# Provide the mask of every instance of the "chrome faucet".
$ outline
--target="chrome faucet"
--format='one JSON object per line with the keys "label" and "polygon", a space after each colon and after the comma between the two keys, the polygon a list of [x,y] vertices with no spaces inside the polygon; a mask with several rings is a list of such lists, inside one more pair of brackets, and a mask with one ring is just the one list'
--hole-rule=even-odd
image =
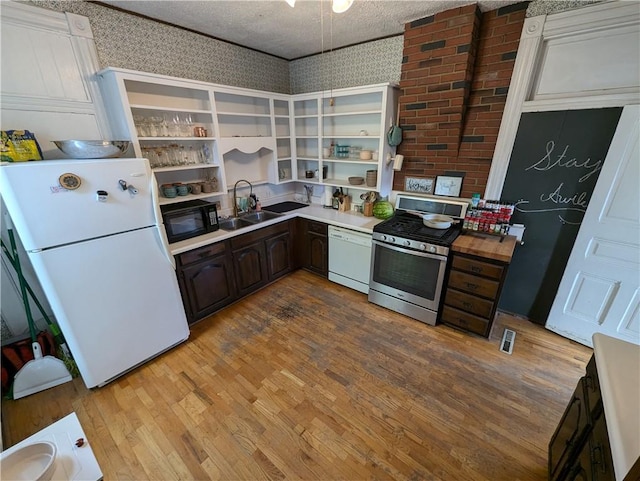
{"label": "chrome faucet", "polygon": [[245,182],[249,185],[250,189],[250,196],[248,197],[251,197],[252,191],[252,184],[248,181],[244,179],[240,179],[235,183],[233,191],[233,209],[234,217],[238,217],[238,207],[236,199],[236,193],[237,185],[241,182]]}

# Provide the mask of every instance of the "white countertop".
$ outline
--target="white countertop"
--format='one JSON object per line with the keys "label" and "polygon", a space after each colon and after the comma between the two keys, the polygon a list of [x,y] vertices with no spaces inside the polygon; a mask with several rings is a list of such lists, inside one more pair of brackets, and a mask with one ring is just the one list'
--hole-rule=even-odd
{"label": "white countertop", "polygon": [[613,460],[616,480],[623,480],[626,475],[640,456],[640,346],[597,333],[593,337],[594,351],[605,416]]}
{"label": "white countertop", "polygon": [[234,231],[229,231],[219,230],[214,232],[175,243],[169,245],[172,256],[197,248],[242,234],[297,217],[301,217],[326,223],[366,233],[371,233],[374,226],[382,220],[372,217],[366,217],[362,214],[351,211],[345,212],[341,212],[335,209],[325,208],[320,205],[314,204],[285,213],[280,217],[266,221]]}
{"label": "white countertop", "polygon": [[[103,476],[90,444],[74,411],[65,417],[2,452],[3,457],[8,455],[22,447],[40,441],[48,441],[56,445],[57,451],[55,462],[55,470],[51,479],[55,481],[68,481],[72,480],[93,481],[101,480]],[[74,445],[79,438],[83,438],[84,444],[80,447]]]}

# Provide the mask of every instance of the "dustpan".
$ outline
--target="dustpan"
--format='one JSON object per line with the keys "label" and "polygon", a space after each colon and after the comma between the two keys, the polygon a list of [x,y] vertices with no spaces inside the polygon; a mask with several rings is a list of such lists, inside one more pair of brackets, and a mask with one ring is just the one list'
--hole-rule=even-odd
{"label": "dustpan", "polygon": [[34,359],[27,362],[16,374],[14,378],[13,391],[13,399],[18,399],[70,381],[72,377],[63,361],[52,356],[43,356],[40,345],[37,341],[35,326],[31,311],[26,289],[26,284],[20,264],[13,229],[9,226],[8,233],[14,260],[14,265],[17,274],[31,338]]}

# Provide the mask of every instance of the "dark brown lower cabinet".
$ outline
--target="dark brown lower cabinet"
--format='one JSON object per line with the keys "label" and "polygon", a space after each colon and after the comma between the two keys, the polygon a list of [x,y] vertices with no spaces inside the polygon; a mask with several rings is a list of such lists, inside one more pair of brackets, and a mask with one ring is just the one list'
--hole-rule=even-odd
{"label": "dark brown lower cabinet", "polygon": [[177,274],[184,305],[189,323],[199,320],[229,304],[237,298],[237,290],[235,284],[231,254],[228,241],[213,244],[184,253],[177,256]]}
{"label": "dark brown lower cabinet", "polygon": [[267,275],[270,282],[284,275],[293,270],[293,252],[291,236],[288,230],[287,231],[270,237],[265,240],[265,247],[267,266]]}
{"label": "dark brown lower cabinet", "polygon": [[448,279],[444,288],[443,305],[440,312],[440,321],[451,326],[489,338],[491,332],[500,294],[505,280],[508,264],[494,260],[453,252]]}
{"label": "dark brown lower cabinet", "polygon": [[569,403],[549,444],[549,480],[554,481],[611,481],[615,480],[611,452],[595,363],[595,358],[593,355],[586,369],[586,375],[581,378]]}
{"label": "dark brown lower cabinet", "polygon": [[215,243],[177,255],[177,273],[182,296],[189,323],[198,321],[236,300],[249,294],[293,270],[294,266],[291,228],[292,222],[283,222],[251,232],[239,235],[229,240]]}
{"label": "dark brown lower cabinet", "polygon": [[241,297],[250,293],[267,284],[268,280],[266,270],[266,256],[263,242],[259,241],[233,250],[233,264],[238,290]]}
{"label": "dark brown lower cabinet", "polygon": [[296,249],[298,253],[299,263],[300,267],[320,275],[324,277],[328,277],[328,225],[324,223],[298,217]]}
{"label": "dark brown lower cabinet", "polygon": [[232,238],[231,243],[234,269],[238,293],[242,297],[269,283],[287,273],[293,269],[293,253],[291,243],[290,222],[283,222]]}

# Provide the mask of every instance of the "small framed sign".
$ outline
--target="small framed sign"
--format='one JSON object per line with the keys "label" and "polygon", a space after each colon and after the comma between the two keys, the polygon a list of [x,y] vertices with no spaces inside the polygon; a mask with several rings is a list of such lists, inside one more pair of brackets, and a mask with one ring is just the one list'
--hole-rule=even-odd
{"label": "small framed sign", "polygon": [[435,194],[440,195],[454,197],[459,197],[461,190],[462,182],[464,177],[450,176],[438,176],[436,180],[435,189]]}
{"label": "small framed sign", "polygon": [[424,177],[405,177],[405,191],[410,192],[416,192],[429,194],[433,194],[434,188],[434,178]]}

